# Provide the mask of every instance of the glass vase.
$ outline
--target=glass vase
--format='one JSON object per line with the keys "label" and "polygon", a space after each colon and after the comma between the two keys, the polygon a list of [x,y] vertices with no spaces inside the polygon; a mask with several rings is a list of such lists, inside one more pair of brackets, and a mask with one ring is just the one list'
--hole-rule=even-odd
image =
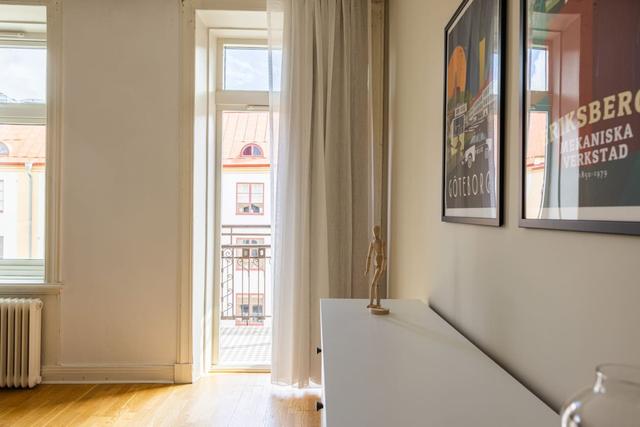
{"label": "glass vase", "polygon": [[594,386],[579,393],[566,404],[561,411],[562,427],[640,427],[640,367],[622,365],[608,364],[597,366],[596,371],[596,378]]}

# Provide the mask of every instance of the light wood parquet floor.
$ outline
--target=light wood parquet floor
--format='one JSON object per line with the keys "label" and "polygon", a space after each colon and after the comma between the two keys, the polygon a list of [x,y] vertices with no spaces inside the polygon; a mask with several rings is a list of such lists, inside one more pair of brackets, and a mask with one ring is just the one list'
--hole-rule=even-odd
{"label": "light wood parquet floor", "polygon": [[315,403],[320,397],[320,390],[300,391],[270,385],[269,374],[214,373],[193,384],[185,385],[137,384],[82,384],[66,385],[42,384],[31,390],[16,390],[0,389],[0,426],[227,426],[250,427],[255,426],[276,427],[320,427],[320,415],[315,409]]}

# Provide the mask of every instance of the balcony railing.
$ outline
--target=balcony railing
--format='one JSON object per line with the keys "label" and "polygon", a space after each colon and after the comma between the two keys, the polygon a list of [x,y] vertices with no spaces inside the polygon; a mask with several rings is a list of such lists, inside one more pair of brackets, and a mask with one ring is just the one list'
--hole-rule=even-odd
{"label": "balcony railing", "polygon": [[222,241],[221,248],[221,277],[220,281],[221,291],[221,320],[235,320],[236,325],[262,325],[265,319],[271,317],[271,236],[270,225],[223,225],[221,232]]}

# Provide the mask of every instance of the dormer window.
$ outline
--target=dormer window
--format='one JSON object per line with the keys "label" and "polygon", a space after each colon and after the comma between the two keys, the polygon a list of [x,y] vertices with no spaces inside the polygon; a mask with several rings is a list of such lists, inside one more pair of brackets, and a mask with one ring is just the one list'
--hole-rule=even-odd
{"label": "dormer window", "polygon": [[264,154],[262,148],[255,144],[247,144],[242,148],[241,153],[241,157],[264,157]]}

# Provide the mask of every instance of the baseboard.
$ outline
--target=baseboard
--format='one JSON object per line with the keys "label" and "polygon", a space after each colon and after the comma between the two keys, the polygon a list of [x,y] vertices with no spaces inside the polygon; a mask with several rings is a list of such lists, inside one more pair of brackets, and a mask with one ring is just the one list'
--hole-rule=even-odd
{"label": "baseboard", "polygon": [[174,364],[174,382],[178,384],[189,384],[194,382],[193,364],[189,363]]}
{"label": "baseboard", "polygon": [[43,383],[158,383],[174,383],[174,365],[50,365],[48,366],[43,366],[41,374]]}

